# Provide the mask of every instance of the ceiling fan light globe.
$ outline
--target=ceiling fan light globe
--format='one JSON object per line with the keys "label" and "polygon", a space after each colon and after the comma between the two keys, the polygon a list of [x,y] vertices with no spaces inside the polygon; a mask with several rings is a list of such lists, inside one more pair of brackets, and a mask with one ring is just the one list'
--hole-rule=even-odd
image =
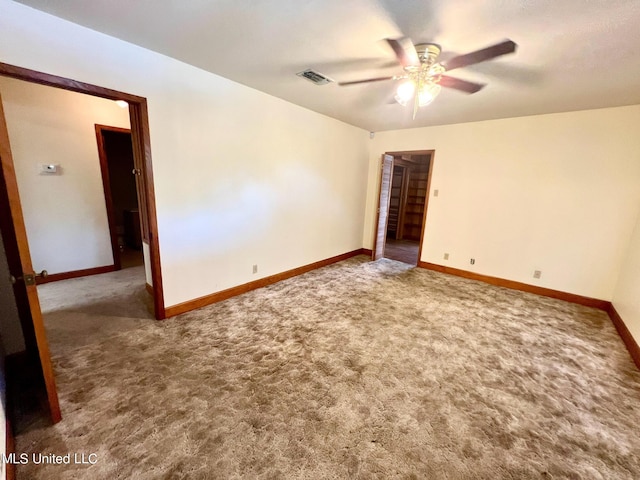
{"label": "ceiling fan light globe", "polygon": [[406,106],[408,102],[412,99],[415,93],[415,87],[414,83],[410,81],[402,82],[398,87],[396,91],[395,99],[397,103],[401,104],[402,106]]}
{"label": "ceiling fan light globe", "polygon": [[418,101],[420,108],[430,104],[438,95],[440,93],[441,87],[440,85],[433,83],[425,84],[420,90],[418,94]]}
{"label": "ceiling fan light globe", "polygon": [[429,77],[434,78],[434,79],[439,77],[444,74],[446,70],[442,64],[438,63],[436,63],[430,67],[428,73]]}

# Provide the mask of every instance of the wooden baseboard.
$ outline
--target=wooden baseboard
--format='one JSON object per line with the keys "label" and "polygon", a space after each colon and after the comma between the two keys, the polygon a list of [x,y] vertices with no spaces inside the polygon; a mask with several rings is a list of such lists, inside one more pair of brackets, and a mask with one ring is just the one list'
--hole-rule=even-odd
{"label": "wooden baseboard", "polygon": [[38,285],[57,281],[93,275],[105,273],[112,272],[116,270],[116,265],[108,265],[104,266],[72,271],[50,274],[44,278],[37,277],[37,283]]}
{"label": "wooden baseboard", "polygon": [[328,265],[342,261],[357,255],[363,254],[363,249],[358,249],[353,251],[289,270],[221,291],[172,306],[166,308],[166,316],[171,317],[227,299],[250,291],[256,289],[264,287],[278,282]]}
{"label": "wooden baseboard", "polygon": [[371,257],[373,252],[371,251],[373,250],[369,249],[362,248],[361,250],[361,254],[366,255],[370,257]]}
{"label": "wooden baseboard", "polygon": [[640,347],[634,338],[631,334],[623,320],[616,310],[612,303],[607,311],[611,320],[623,341],[633,360],[636,366],[640,369]]}
{"label": "wooden baseboard", "polygon": [[608,301],[569,293],[514,281],[499,278],[475,273],[468,271],[426,262],[418,261],[418,267],[480,281],[490,284],[498,286],[558,299],[573,303],[608,311],[612,304]]}
{"label": "wooden baseboard", "polygon": [[145,287],[147,292],[148,292],[153,298],[154,294],[153,286],[148,283],[145,283]]}

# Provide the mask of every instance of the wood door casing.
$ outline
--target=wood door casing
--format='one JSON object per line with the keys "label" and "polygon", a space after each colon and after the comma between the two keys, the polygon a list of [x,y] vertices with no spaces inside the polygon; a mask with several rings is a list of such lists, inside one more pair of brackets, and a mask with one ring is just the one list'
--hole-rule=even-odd
{"label": "wood door casing", "polygon": [[374,244],[372,252],[372,258],[374,261],[383,257],[386,237],[387,224],[389,215],[390,191],[393,169],[393,156],[384,154],[382,158],[380,187],[377,213],[376,230],[374,240]]}
{"label": "wood door casing", "polygon": [[13,288],[28,356],[39,363],[47,399],[50,417],[53,423],[61,421],[61,415],[54,374],[35,282],[29,285],[21,278],[26,274],[33,274],[33,270],[14,166],[1,96],[0,97],[0,228],[7,258],[10,274],[17,279]]}

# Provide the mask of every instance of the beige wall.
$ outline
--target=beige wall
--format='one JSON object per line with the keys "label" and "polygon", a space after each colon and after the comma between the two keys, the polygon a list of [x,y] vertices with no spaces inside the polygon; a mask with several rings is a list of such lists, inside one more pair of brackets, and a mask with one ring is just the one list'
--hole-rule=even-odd
{"label": "beige wall", "polygon": [[640,215],[636,224],[631,243],[625,255],[621,274],[615,290],[612,303],[630,331],[637,343],[640,344]]}
{"label": "beige wall", "polygon": [[[436,149],[422,260],[465,270],[611,301],[640,208],[640,106],[626,107],[526,117],[377,133],[371,142],[369,184],[363,243],[366,248],[372,248],[380,156],[385,151]],[[542,279],[533,279],[534,270],[542,270]],[[448,262],[443,259],[444,253],[450,253]],[[432,196],[435,189],[439,190],[439,197]],[[475,265],[469,265],[472,257],[476,260]]]}
{"label": "beige wall", "polygon": [[[368,163],[367,132],[153,52],[101,34],[7,0],[0,0],[0,61],[144,96],[148,101],[165,303],[169,306],[361,247]],[[258,264],[258,274],[251,274],[253,265]]]}
{"label": "beige wall", "polygon": [[[165,299],[168,306],[364,246],[371,249],[375,216],[379,157],[384,151],[436,149],[432,188],[440,191],[439,197],[431,197],[422,260],[592,297],[612,300],[640,207],[640,137],[637,133],[640,106],[547,115],[377,133],[372,141],[365,132],[191,66],[6,0],[0,0],[0,61],[68,77],[144,96],[148,98]],[[542,270],[542,278],[536,281],[532,276],[534,269]],[[257,276],[250,273],[253,263],[260,267]],[[451,254],[448,263],[443,260],[444,252]]]}
{"label": "beige wall", "polygon": [[[12,79],[0,76],[0,93],[2,97],[33,265],[36,271],[46,270],[50,273],[65,272],[114,264],[113,260],[94,124],[101,124],[129,128],[128,110],[120,108],[112,101]],[[62,167],[60,175],[41,175],[38,168],[42,164],[58,164]]]}

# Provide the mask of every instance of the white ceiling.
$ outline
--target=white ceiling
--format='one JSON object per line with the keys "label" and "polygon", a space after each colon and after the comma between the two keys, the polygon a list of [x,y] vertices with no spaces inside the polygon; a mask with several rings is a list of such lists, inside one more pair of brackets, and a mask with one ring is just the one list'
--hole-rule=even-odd
{"label": "white ceiling", "polygon": [[[371,131],[387,130],[632,104],[640,102],[640,0],[202,0],[20,0],[25,4],[167,55],[305,107]],[[310,67],[340,82],[402,73],[384,39],[409,36],[415,43],[432,42],[442,44],[444,59],[497,43],[509,37],[520,46],[516,53],[481,64],[456,70],[450,75],[489,84],[473,96],[445,89],[434,103],[422,109],[412,121],[410,108],[388,103],[393,94],[393,82],[340,87],[334,83],[320,87],[294,74]]]}

